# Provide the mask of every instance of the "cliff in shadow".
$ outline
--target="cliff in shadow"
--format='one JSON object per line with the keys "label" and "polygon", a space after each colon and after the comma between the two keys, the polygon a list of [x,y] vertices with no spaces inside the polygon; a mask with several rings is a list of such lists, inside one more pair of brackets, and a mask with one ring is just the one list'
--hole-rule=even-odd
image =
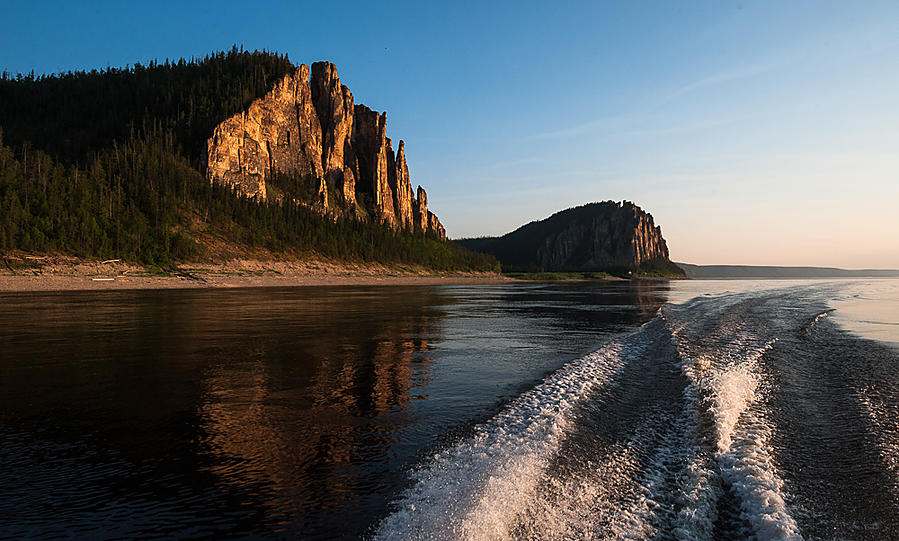
{"label": "cliff in shadow", "polygon": [[607,201],[584,205],[559,212],[546,219],[529,223],[503,236],[459,240],[458,243],[472,250],[492,254],[501,262],[504,271],[605,271],[617,273],[642,272],[650,274],[683,276],[683,271],[669,261],[669,252],[660,227],[656,226],[652,216],[631,202],[624,201],[619,203]]}

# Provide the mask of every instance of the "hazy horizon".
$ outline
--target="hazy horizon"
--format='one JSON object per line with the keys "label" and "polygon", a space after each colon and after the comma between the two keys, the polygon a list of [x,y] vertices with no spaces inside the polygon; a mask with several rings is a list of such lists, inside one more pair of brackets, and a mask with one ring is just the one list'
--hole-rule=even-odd
{"label": "hazy horizon", "polygon": [[339,11],[325,3],[267,5],[266,10],[249,10],[237,3],[221,2],[217,9],[163,2],[148,7],[99,1],[87,7],[66,3],[37,2],[8,9],[0,28],[0,71],[50,73],[196,56],[238,45],[287,53],[295,64],[330,59],[359,102],[388,113],[388,136],[405,140],[412,182],[427,187],[430,205],[453,238],[502,234],[566,208],[600,200],[631,200],[652,214],[662,229],[674,261],[708,264],[899,268],[899,231],[893,214],[899,198],[897,140],[899,122],[899,75],[894,68],[899,48],[899,4],[806,2],[582,3],[560,11],[544,3],[424,5],[398,2],[386,7],[348,3]]}

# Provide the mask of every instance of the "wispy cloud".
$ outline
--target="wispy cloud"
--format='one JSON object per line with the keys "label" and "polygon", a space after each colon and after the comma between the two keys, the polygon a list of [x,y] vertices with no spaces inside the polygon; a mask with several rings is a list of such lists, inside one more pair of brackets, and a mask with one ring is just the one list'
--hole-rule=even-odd
{"label": "wispy cloud", "polygon": [[[603,117],[561,128],[529,135],[522,138],[523,141],[571,137],[606,127],[613,124],[627,124],[645,120],[646,114],[656,112],[677,99],[703,89],[762,76],[766,74],[787,68],[801,61],[803,54],[795,54],[790,56],[784,56],[772,61],[765,61],[712,73],[675,89],[647,104],[641,106],[641,114],[616,115]],[[714,122],[679,125],[657,130],[632,130],[626,133],[635,134],[641,133],[650,134],[659,134],[693,130],[732,122],[733,120],[724,119]]]}
{"label": "wispy cloud", "polygon": [[619,120],[623,117],[604,117],[558,129],[527,135],[519,139],[522,141],[527,141],[551,139],[570,137],[594,130],[595,129],[607,126],[612,121]]}
{"label": "wispy cloud", "polygon": [[757,77],[788,66],[796,61],[796,59],[781,59],[773,62],[761,63],[713,73],[702,78],[682,86],[658,100],[655,106],[660,107],[680,97],[701,89],[752,78]]}
{"label": "wispy cloud", "polygon": [[514,168],[524,165],[536,165],[549,163],[549,159],[545,157],[526,157],[524,158],[511,160],[491,162],[483,168],[487,170],[500,170]]}

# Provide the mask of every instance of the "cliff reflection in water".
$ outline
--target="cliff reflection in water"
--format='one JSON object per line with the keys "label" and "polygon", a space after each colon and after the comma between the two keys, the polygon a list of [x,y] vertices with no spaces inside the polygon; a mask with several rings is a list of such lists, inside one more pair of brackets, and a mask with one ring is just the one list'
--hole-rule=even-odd
{"label": "cliff reflection in water", "polygon": [[406,484],[408,469],[471,423],[485,418],[550,372],[648,319],[665,300],[668,285],[648,283],[524,284],[489,286],[271,289],[81,293],[0,296],[6,308],[0,315],[0,438],[0,516],[16,518],[0,526],[0,537],[41,536],[61,532],[80,537],[153,535],[191,537],[223,534],[315,538],[353,538],[364,534],[388,509],[388,504]]}
{"label": "cliff reflection in water", "polygon": [[[339,511],[345,499],[356,500],[383,487],[384,470],[394,467],[391,447],[401,441],[411,418],[404,410],[428,382],[429,342],[440,342],[437,327],[441,295],[433,290],[418,289],[393,295],[367,294],[347,296],[340,292],[322,297],[285,300],[262,311],[283,314],[278,318],[249,314],[223,321],[206,318],[213,331],[227,336],[270,337],[264,341],[250,338],[250,344],[237,340],[215,353],[222,360],[204,374],[200,416],[208,450],[217,457],[209,469],[223,480],[240,485],[255,484],[274,496],[273,507],[286,521],[309,506]],[[383,468],[353,468],[357,464],[385,463]],[[281,329],[272,329],[272,323],[280,323]]]}

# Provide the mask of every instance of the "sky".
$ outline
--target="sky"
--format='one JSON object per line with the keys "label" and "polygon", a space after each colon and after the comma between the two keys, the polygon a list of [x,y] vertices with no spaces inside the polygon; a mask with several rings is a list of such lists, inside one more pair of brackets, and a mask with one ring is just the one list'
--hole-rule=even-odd
{"label": "sky", "polygon": [[754,1],[486,2],[196,2],[0,2],[0,71],[50,73],[196,56],[237,46],[286,52],[295,64],[331,60],[358,102],[388,113],[388,137],[404,140],[412,181],[428,190],[430,208],[441,218],[451,238],[502,234],[558,211],[592,201],[629,199],[651,213],[661,227],[673,260],[701,264],[798,265],[899,269],[899,2]]}

